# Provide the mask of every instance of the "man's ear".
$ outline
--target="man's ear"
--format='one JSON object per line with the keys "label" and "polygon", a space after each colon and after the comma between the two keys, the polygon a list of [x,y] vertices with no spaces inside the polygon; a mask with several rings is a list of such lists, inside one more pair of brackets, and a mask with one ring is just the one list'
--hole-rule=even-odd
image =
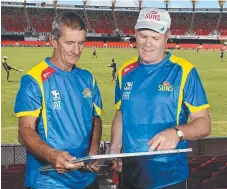
{"label": "man's ear", "polygon": [[57,41],[55,37],[51,35],[50,37],[49,35],[49,39],[53,47],[53,48],[57,48]]}
{"label": "man's ear", "polygon": [[165,37],[166,44],[168,40],[170,35],[170,30],[168,29],[166,33],[166,39]]}

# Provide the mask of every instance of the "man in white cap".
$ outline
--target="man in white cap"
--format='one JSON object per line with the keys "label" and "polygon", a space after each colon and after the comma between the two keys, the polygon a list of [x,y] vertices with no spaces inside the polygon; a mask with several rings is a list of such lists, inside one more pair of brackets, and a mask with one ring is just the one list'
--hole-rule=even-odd
{"label": "man in white cap", "polygon": [[[165,52],[165,48],[168,38],[168,34],[171,24],[171,19],[168,11],[157,9],[142,9],[135,27],[137,47],[139,56],[125,63],[119,71],[116,86],[115,93],[116,113],[112,125],[112,133],[110,153],[120,153],[122,151],[126,153],[136,152],[157,151],[188,148],[188,140],[194,140],[202,138],[210,134],[211,128],[210,118],[208,110],[209,106],[206,95],[198,74],[193,65],[188,61],[182,58],[175,56],[168,52]],[[187,153],[181,153],[179,154],[161,155],[133,159],[131,164],[120,160],[114,160],[113,168],[118,171],[121,171],[123,162],[123,189],[154,189],[158,188],[173,189],[187,189],[188,168]],[[191,121],[187,123],[189,116]]]}
{"label": "man in white cap", "polygon": [[20,73],[24,71],[25,70],[18,69],[13,67],[9,64],[7,62],[8,57],[6,56],[4,56],[2,62],[2,64],[7,73],[7,82],[10,82],[9,78],[10,72],[10,70],[14,70],[20,72]]}

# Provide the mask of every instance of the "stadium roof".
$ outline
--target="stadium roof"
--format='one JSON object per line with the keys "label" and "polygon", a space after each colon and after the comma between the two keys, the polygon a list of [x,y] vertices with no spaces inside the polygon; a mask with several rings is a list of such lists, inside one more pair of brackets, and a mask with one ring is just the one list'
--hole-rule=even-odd
{"label": "stadium roof", "polygon": [[[169,4],[169,8],[190,8],[192,7],[191,0],[172,0]],[[196,4],[196,8],[220,8],[219,5],[218,0],[201,0]],[[163,2],[163,0],[143,0],[142,8],[143,7],[152,7],[165,8],[165,6]],[[138,0],[116,0],[116,7],[138,7]],[[112,1],[113,0],[87,0],[87,5],[94,6],[110,6]],[[57,3],[60,4],[80,5],[83,5],[83,0],[58,0]],[[27,3],[39,3],[44,2],[48,4],[49,4],[53,1],[51,0],[27,0]],[[3,0],[1,1],[10,2],[24,2],[24,0]],[[227,1],[224,6],[224,8],[227,8]]]}

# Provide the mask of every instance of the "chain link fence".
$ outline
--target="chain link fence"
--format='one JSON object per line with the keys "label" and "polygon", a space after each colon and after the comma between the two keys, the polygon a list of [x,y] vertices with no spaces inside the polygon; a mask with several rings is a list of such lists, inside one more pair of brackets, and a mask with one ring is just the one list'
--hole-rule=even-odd
{"label": "chain link fence", "polygon": [[[195,141],[191,141],[189,146],[194,150],[188,154],[189,157],[202,156],[204,155],[213,157],[221,155],[227,155],[227,137],[217,137],[213,138],[207,138]],[[1,164],[4,165],[8,165],[18,163],[25,163],[26,161],[26,150],[22,145],[18,144],[2,144],[1,147]],[[109,152],[110,147],[110,143],[107,141],[103,141],[100,145],[100,153],[103,154],[108,154]]]}

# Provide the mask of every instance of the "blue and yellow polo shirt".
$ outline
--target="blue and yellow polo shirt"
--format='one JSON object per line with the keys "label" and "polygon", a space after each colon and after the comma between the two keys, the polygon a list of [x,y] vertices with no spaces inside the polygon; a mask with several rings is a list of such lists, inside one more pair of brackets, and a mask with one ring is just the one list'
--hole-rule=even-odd
{"label": "blue and yellow polo shirt", "polygon": [[[148,151],[150,146],[147,145],[150,139],[163,130],[179,125],[186,124],[190,114],[207,108],[209,107],[203,86],[196,70],[192,64],[186,60],[167,53],[167,55],[161,63],[152,65],[143,65],[138,58],[134,58],[123,65],[118,74],[115,92],[115,101],[117,110],[122,112],[123,151],[128,153],[133,152],[144,152]],[[136,186],[148,189],[159,188],[178,183],[187,179],[188,175],[187,154],[182,153],[180,154],[165,155],[152,157],[148,160],[135,160],[134,164],[130,165],[129,169],[124,169],[128,182]],[[188,141],[180,141],[177,148],[188,148]]]}
{"label": "blue and yellow polo shirt", "polygon": [[[38,118],[37,121],[36,131],[43,141],[55,149],[66,151],[77,158],[89,155],[91,136],[92,138],[92,117],[101,115],[102,111],[102,104],[100,92],[94,77],[86,69],[81,69],[75,66],[71,72],[60,70],[51,63],[50,58],[45,58],[47,59],[31,69],[22,77],[19,91],[16,98],[15,111],[17,117],[26,116],[33,116]],[[41,172],[38,169],[46,163],[38,159],[27,151],[25,187],[29,187],[42,189],[51,188],[71,188],[80,189],[85,187],[92,183],[96,177],[95,173],[88,172],[72,171],[65,174],[59,174],[55,171]]]}

